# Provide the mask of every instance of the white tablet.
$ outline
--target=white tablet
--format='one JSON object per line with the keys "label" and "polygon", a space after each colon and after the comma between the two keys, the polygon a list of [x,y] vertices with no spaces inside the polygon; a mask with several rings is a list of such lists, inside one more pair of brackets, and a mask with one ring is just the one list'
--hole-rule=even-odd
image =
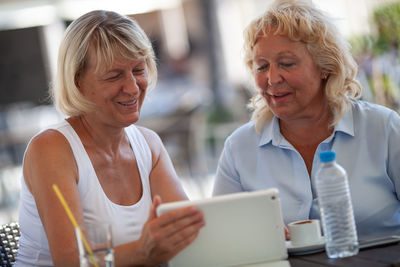
{"label": "white tablet", "polygon": [[284,224],[281,213],[281,206],[277,189],[270,189],[260,191],[244,192],[220,196],[206,199],[191,201],[183,201],[161,204],[157,210],[158,216],[171,210],[192,205],[196,206],[203,211],[206,224],[201,230],[196,240],[177,255],[169,262],[169,266],[194,266],[228,266],[250,264],[260,262],[270,262],[282,260],[287,258],[287,250],[285,244]]}

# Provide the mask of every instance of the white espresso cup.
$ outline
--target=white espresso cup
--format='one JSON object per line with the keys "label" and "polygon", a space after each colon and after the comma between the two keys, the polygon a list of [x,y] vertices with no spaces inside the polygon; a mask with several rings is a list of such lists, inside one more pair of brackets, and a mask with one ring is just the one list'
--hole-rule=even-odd
{"label": "white espresso cup", "polygon": [[292,245],[297,246],[302,246],[311,245],[320,242],[321,238],[321,229],[319,220],[304,220],[292,222],[288,224],[288,229],[290,234],[290,238]]}

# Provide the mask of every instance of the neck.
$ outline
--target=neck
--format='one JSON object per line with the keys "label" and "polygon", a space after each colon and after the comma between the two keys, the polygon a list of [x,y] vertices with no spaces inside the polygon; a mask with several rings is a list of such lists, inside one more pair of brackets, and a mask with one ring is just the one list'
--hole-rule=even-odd
{"label": "neck", "polygon": [[85,115],[68,119],[80,137],[85,147],[96,147],[106,151],[116,151],[121,143],[126,140],[125,133],[123,128],[117,128],[108,126],[90,118]]}
{"label": "neck", "polygon": [[305,118],[290,120],[280,120],[280,129],[282,134],[288,141],[294,145],[306,146],[311,145],[318,144],[324,140],[332,133],[333,129],[330,125],[333,116],[329,108],[326,106],[319,112],[315,112],[313,116]]}

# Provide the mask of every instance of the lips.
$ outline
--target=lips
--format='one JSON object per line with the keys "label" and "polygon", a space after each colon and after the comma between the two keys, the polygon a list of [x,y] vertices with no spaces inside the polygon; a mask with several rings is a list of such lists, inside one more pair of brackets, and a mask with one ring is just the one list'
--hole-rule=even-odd
{"label": "lips", "polygon": [[273,91],[275,92],[267,91],[263,91],[263,96],[267,99],[269,99],[273,102],[271,103],[279,104],[277,103],[281,104],[285,103],[290,97],[292,93],[287,91]]}
{"label": "lips", "polygon": [[278,93],[276,94],[268,94],[271,96],[277,98],[279,98],[289,95],[289,93]]}
{"label": "lips", "polygon": [[281,98],[286,96],[290,94],[290,92],[272,92],[264,91],[261,93],[265,96],[269,96],[275,98]]}
{"label": "lips", "polygon": [[131,106],[136,104],[137,103],[137,99],[133,99],[135,100],[127,101],[122,101],[116,102],[119,104],[125,106]]}

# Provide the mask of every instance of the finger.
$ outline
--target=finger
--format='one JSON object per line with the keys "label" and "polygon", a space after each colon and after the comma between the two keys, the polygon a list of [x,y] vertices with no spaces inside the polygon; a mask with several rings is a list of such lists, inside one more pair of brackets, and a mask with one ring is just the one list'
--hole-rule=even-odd
{"label": "finger", "polygon": [[160,254],[162,259],[162,262],[167,262],[170,260],[179,253],[186,247],[194,241],[198,235],[198,233],[195,233],[179,243],[178,243],[174,246],[171,245],[167,246],[165,251]]}
{"label": "finger", "polygon": [[160,247],[161,251],[165,251],[163,253],[168,259],[166,260],[168,260],[177,254],[187,246],[193,242],[198,235],[200,228],[204,226],[204,222],[200,222],[185,229],[186,230],[182,231],[178,234],[178,233],[168,239],[163,241],[164,242],[159,242]]}
{"label": "finger", "polygon": [[169,224],[184,218],[192,216],[196,214],[202,214],[202,212],[195,206],[191,206],[183,208],[182,208],[170,211],[166,213],[159,217],[160,219],[159,223],[160,223],[161,228]]}
{"label": "finger", "polygon": [[175,255],[177,254],[193,242],[197,237],[199,232],[196,232],[184,239],[176,243],[174,249]]}
{"label": "finger", "polygon": [[287,227],[284,227],[285,235],[286,240],[290,240],[290,233]]}
{"label": "finger", "polygon": [[173,235],[176,233],[181,231],[186,228],[198,223],[205,223],[204,220],[202,212],[196,212],[189,216],[183,217],[165,225],[161,228],[164,234],[164,236],[168,237]]}
{"label": "finger", "polygon": [[160,254],[164,260],[164,261],[168,261],[182,250],[188,245],[193,242],[198,235],[200,228],[205,225],[204,219],[199,222],[189,226],[169,237],[157,238],[156,242],[158,245],[158,250]]}
{"label": "finger", "polygon": [[205,223],[204,221],[200,221],[200,222],[195,223],[188,226],[172,235],[170,239],[171,244],[176,248],[176,247],[180,247],[182,245],[186,246],[192,242],[193,242],[195,237],[197,237],[198,234],[201,228],[204,227]]}
{"label": "finger", "polygon": [[155,210],[156,210],[158,206],[162,203],[162,200],[160,196],[159,195],[155,195],[153,199],[153,203]]}
{"label": "finger", "polygon": [[159,195],[155,195],[153,199],[153,200],[152,204],[150,208],[149,217],[147,221],[150,221],[156,218],[157,218],[157,214],[156,210],[158,206],[162,203],[161,198]]}

